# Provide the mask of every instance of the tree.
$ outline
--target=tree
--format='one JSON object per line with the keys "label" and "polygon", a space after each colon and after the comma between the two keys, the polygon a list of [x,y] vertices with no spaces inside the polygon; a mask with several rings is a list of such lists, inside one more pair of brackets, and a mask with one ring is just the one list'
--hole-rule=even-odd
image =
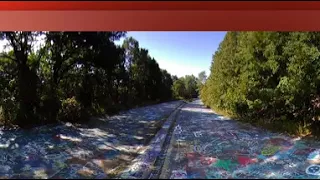
{"label": "tree", "polygon": [[319,79],[319,70],[320,55],[319,42],[320,34],[316,32],[228,32],[213,57],[210,75],[201,90],[201,97],[204,103],[212,108],[221,112],[225,112],[238,118],[261,124],[272,124],[273,128],[281,129],[295,133],[301,130],[301,124],[305,129],[308,123],[312,129],[318,127],[318,122],[310,119],[317,119],[320,112],[316,102],[317,102],[320,84]]}
{"label": "tree", "polygon": [[203,84],[204,84],[207,78],[206,72],[204,71],[203,71],[199,73],[198,76],[199,81]]}
{"label": "tree", "polygon": [[197,81],[198,81],[195,76],[191,75],[187,75],[184,77],[182,77],[174,81],[173,82],[172,90],[173,92],[174,97],[180,99],[184,99],[189,100],[198,96],[197,85]]}
{"label": "tree", "polygon": [[193,98],[197,97],[198,96],[197,87],[197,80],[195,76],[191,75],[186,75],[183,80],[184,80],[185,85],[186,89],[186,98],[190,99]]}
{"label": "tree", "polygon": [[84,120],[89,120],[90,116],[115,113],[121,110],[150,103],[156,103],[171,100],[172,96],[172,77],[167,71],[160,69],[159,65],[155,59],[151,57],[147,49],[139,47],[138,41],[132,38],[125,39],[122,46],[116,45],[115,41],[125,36],[125,32],[1,32],[1,37],[11,47],[10,51],[2,52],[0,58],[0,100],[0,123],[5,125],[14,124],[24,127],[29,127],[62,121],[78,122]]}
{"label": "tree", "polygon": [[200,92],[207,79],[207,76],[205,71],[203,71],[198,74],[198,79],[197,83],[198,89],[197,88],[198,92]]}
{"label": "tree", "polygon": [[160,91],[161,99],[162,101],[170,99],[173,97],[171,88],[173,84],[173,81],[170,74],[165,70],[161,69],[161,74],[162,72],[161,78],[162,76],[162,82],[160,87]]}
{"label": "tree", "polygon": [[174,97],[179,99],[181,98],[185,98],[186,94],[186,90],[184,81],[181,79],[179,79],[173,82],[172,90],[174,95]]}
{"label": "tree", "polygon": [[24,127],[28,126],[31,124],[38,123],[38,119],[35,115],[39,104],[39,100],[37,94],[38,81],[38,77],[35,71],[32,67],[32,63],[35,64],[39,63],[30,61],[29,55],[31,54],[34,43],[38,40],[35,39],[42,33],[38,32],[2,32],[0,35],[1,40],[6,40],[11,47],[13,51],[13,56],[7,56],[7,54],[3,53],[3,57],[9,59],[16,64],[17,72],[17,78],[18,94],[17,98],[19,106],[17,117],[17,124]]}

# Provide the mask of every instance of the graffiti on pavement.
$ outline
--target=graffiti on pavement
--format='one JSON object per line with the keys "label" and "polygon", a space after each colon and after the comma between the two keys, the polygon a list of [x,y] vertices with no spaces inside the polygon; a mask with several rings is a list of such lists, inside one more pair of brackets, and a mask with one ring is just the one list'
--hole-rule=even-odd
{"label": "graffiti on pavement", "polygon": [[[180,101],[173,101],[171,102],[163,103],[129,110],[121,112],[117,115],[96,120],[100,124],[74,125],[70,123],[63,123],[55,125],[50,125],[38,127],[28,130],[19,129],[11,130],[6,130],[0,129],[0,174],[1,178],[58,178],[63,179],[78,178],[108,178],[108,171],[120,165],[116,159],[124,156],[137,154],[144,145],[134,137],[140,137],[145,138],[144,134],[138,135],[139,130],[143,132],[150,126],[143,126],[141,122],[155,122],[163,119],[171,114],[182,102]],[[155,158],[159,151],[154,151],[149,155],[150,159]],[[157,140],[161,141],[164,136],[162,136]],[[110,165],[114,161],[114,165]]]}
{"label": "graffiti on pavement", "polygon": [[[223,118],[204,107],[201,102],[196,101],[186,105],[182,110],[175,126],[175,134],[173,142],[170,146],[172,149],[171,153],[167,155],[166,159],[170,162],[166,167],[170,174],[166,174],[167,178],[177,179],[180,178],[206,178],[210,179],[221,178],[289,178],[293,179],[298,178],[320,179],[320,141],[309,139],[294,138],[289,136],[271,132],[254,127],[250,125],[224,118]],[[185,137],[182,144],[181,137]]]}

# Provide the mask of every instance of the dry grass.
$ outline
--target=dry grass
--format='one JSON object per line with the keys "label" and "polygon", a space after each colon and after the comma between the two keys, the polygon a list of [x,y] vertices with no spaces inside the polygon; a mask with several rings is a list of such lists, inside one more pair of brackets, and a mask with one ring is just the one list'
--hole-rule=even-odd
{"label": "dry grass", "polygon": [[217,114],[222,115],[226,117],[244,122],[249,123],[254,126],[257,127],[271,131],[271,132],[286,133],[289,135],[299,137],[304,137],[311,136],[312,134],[311,126],[309,125],[305,125],[302,123],[298,122],[284,121],[280,120],[260,119],[259,120],[246,118],[239,118],[235,115],[227,111],[217,109],[213,109],[213,111]]}

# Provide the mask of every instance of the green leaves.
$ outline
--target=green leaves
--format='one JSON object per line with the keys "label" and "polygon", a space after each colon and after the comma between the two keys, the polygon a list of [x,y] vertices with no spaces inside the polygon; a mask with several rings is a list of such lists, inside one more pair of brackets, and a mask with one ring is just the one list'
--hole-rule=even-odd
{"label": "green leaves", "polygon": [[192,75],[187,75],[185,76],[175,80],[173,83],[172,89],[174,97],[180,99],[184,99],[189,100],[198,96],[199,91],[198,86],[199,88],[199,79]]}
{"label": "green leaves", "polygon": [[[311,102],[314,94],[320,93],[320,70],[320,33],[315,32],[228,32],[225,37],[218,50],[213,56],[210,75],[201,92],[201,98],[206,105],[221,111],[231,111],[239,117],[250,116],[246,119],[257,117],[254,121],[263,121],[268,117],[285,119],[299,122],[303,120],[310,120],[315,116],[319,116],[318,111],[309,109],[314,109]],[[248,115],[245,106],[251,110]],[[295,116],[291,116],[294,111]],[[263,110],[263,116],[260,114]]]}
{"label": "green leaves", "polygon": [[[0,38],[9,41],[10,52],[3,52],[0,57],[0,98],[0,105],[3,116],[1,120],[23,126],[30,126],[55,122],[59,120],[70,121],[78,121],[82,119],[88,119],[88,116],[119,112],[119,110],[149,103],[169,100],[173,97],[171,87],[173,83],[171,75],[166,71],[161,69],[155,59],[150,56],[148,50],[139,47],[139,42],[132,38],[125,39],[123,46],[118,46],[113,42],[125,36],[126,32],[1,32]],[[37,43],[40,36],[44,37],[43,46],[36,48],[29,46]]]}

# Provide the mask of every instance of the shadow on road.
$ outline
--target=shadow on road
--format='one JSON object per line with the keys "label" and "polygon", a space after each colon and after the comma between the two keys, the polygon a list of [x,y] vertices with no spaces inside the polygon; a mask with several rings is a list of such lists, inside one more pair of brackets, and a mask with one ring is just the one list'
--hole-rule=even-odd
{"label": "shadow on road", "polygon": [[211,179],[216,178],[313,178],[320,178],[320,167],[316,164],[320,162],[320,155],[319,150],[320,144],[318,140],[294,138],[283,134],[275,133],[240,122],[228,119],[215,113],[206,107],[198,100],[188,104],[182,108],[177,124],[174,136],[174,140],[171,145],[172,151],[167,157],[167,165],[164,177],[169,178],[207,178]]}
{"label": "shadow on road", "polygon": [[0,130],[0,178],[99,178],[112,178],[136,157],[161,126],[164,120],[181,102],[170,102],[131,110],[123,112],[111,117],[93,119],[87,124],[80,125],[64,124],[38,127],[30,130],[18,130],[12,131]]}

